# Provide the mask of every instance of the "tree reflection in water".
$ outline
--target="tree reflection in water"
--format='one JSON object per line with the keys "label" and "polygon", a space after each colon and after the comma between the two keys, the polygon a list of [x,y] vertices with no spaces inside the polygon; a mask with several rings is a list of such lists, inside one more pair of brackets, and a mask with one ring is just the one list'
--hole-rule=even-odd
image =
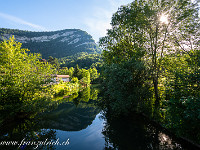
{"label": "tree reflection in water", "polygon": [[[4,112],[4,120],[1,115],[0,130],[0,142],[5,141],[17,141],[19,144],[22,141],[28,141],[32,142],[43,141],[47,140],[50,141],[56,141],[56,129],[64,131],[78,131],[84,129],[91,124],[100,110],[96,107],[95,102],[98,96],[98,91],[94,89],[91,90],[90,87],[88,87],[79,92],[74,93],[68,96],[63,96],[63,98],[58,98],[58,96],[56,100],[53,100],[48,103],[45,100],[45,104],[43,104],[40,101],[41,107],[33,108],[31,114],[25,113],[14,113],[15,111],[13,110],[14,115],[12,117],[8,117]],[[0,145],[0,150],[4,150],[25,149],[25,150],[29,149],[33,149],[37,146],[33,145],[25,145],[25,144],[20,147],[17,145],[16,146]],[[49,150],[57,148],[53,145],[41,145],[36,149],[47,149]]]}
{"label": "tree reflection in water", "polygon": [[[79,92],[74,93],[70,95],[59,97],[55,100],[49,103],[45,102],[46,105],[45,110],[42,106],[39,111],[28,115],[22,116],[25,114],[15,115],[17,117],[10,119],[4,119],[4,121],[0,123],[0,141],[22,141],[23,139],[26,141],[45,141],[46,139],[56,141],[56,138],[60,138],[60,141],[66,140],[66,136],[70,138],[71,142],[68,147],[58,146],[49,146],[41,145],[38,149],[76,149],[83,150],[85,147],[88,150],[97,150],[102,149],[105,142],[105,149],[135,150],[146,150],[150,149],[157,150],[180,149],[185,149],[182,143],[177,142],[178,140],[158,127],[149,122],[150,121],[139,115],[133,114],[126,116],[122,116],[114,117],[114,114],[110,115],[108,110],[104,111],[103,116],[104,120],[99,119],[95,116],[101,111],[96,105],[98,97],[98,91],[88,87]],[[18,146],[4,146],[0,145],[0,150],[11,150],[18,149]],[[25,146],[20,149],[32,149],[36,146]],[[101,147],[96,147],[97,144]]]}
{"label": "tree reflection in water", "polygon": [[137,149],[138,150],[166,150],[183,149],[180,144],[174,141],[174,139],[170,138],[164,131],[153,125],[146,119],[142,116],[135,114],[129,115],[128,117],[126,116],[121,116],[117,118],[112,116],[107,113],[104,113],[102,117],[106,120],[106,123],[102,132],[105,137],[105,149],[108,150],[112,149],[129,150]]}
{"label": "tree reflection in water", "polygon": [[[18,143],[18,144],[16,145],[11,146],[5,145],[1,145],[0,148],[2,150],[6,149],[5,150],[24,149],[33,149],[37,146],[35,145],[30,145],[22,144],[19,148],[19,144],[21,144],[22,141],[27,141],[31,142],[44,141],[47,139],[48,141],[55,140],[56,140],[56,137],[55,130],[49,129],[42,129],[40,128],[40,124],[37,122],[41,119],[37,118],[32,119],[28,118],[30,119],[19,119],[14,121],[16,122],[11,122],[5,125],[1,126],[0,139],[1,143],[3,141],[17,141]],[[42,145],[37,148],[38,149],[46,149],[50,150],[55,148],[54,147],[53,145]]]}

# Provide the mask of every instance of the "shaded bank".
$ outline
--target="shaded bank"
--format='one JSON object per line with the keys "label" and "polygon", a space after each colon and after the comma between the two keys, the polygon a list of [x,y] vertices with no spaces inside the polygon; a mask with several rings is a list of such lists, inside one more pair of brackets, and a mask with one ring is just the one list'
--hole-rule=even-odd
{"label": "shaded bank", "polygon": [[107,112],[103,115],[103,116],[106,121],[104,128],[102,133],[104,134],[106,143],[105,148],[106,149],[112,149],[133,150],[131,149],[144,150],[150,149],[157,150],[175,150],[173,149],[180,150],[190,150],[192,149],[197,150],[200,148],[182,139],[178,138],[173,134],[155,122],[154,122],[150,120],[146,117],[140,114],[134,113],[127,115],[122,115],[118,117],[114,117]]}

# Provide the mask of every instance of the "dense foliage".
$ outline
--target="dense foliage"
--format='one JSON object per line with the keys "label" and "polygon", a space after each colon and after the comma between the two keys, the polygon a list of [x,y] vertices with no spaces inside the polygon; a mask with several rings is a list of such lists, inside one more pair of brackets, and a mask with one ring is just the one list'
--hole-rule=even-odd
{"label": "dense foliage", "polygon": [[105,89],[104,93],[106,98],[105,100],[109,99],[109,101],[104,101],[106,102],[103,104],[107,104],[106,108],[107,107],[111,108],[115,113],[115,115],[123,113],[127,113],[132,110],[139,111],[143,110],[143,108],[145,104],[149,99],[151,95],[149,83],[147,82],[149,73],[148,72],[149,70],[145,68],[144,63],[140,61],[136,60],[134,57],[128,61],[125,61],[119,64],[105,65],[104,67],[103,76],[104,78],[103,85],[106,85],[104,91]]}
{"label": "dense foliage", "polygon": [[[200,55],[199,51],[200,35],[200,21],[198,11],[198,1],[178,0],[173,1],[159,0],[148,1],[144,0],[137,0],[126,6],[121,6],[113,16],[111,21],[112,29],[109,29],[106,36],[100,39],[100,45],[103,49],[103,58],[105,63],[103,71],[104,87],[107,99],[103,103],[105,109],[111,109],[115,114],[127,112],[127,108],[130,110],[135,110],[145,112],[149,116],[163,123],[163,125],[174,130],[177,134],[187,136],[198,142],[200,139],[199,127],[200,117],[200,94],[199,90],[200,84],[200,65],[199,61]],[[145,103],[139,107],[137,106],[143,101]]]}
{"label": "dense foliage", "polygon": [[90,83],[90,82],[94,82],[92,83],[97,82],[95,81],[99,78],[100,74],[98,73],[96,68],[95,67],[87,69],[80,69],[78,64],[74,67],[76,68],[70,67],[69,69],[66,67],[61,68],[58,73],[59,74],[63,74],[70,75],[71,78],[75,80],[77,80],[73,78],[77,78],[81,82],[87,85],[91,84]]}
{"label": "dense foliage", "polygon": [[[49,56],[48,63],[49,63],[55,67],[57,71],[58,69],[59,71],[60,65],[57,58],[53,58],[52,56]],[[41,60],[47,61],[45,59],[40,60],[43,61]]]}
{"label": "dense foliage", "polygon": [[74,67],[77,65],[81,68],[88,69],[91,67],[95,67],[99,72],[102,66],[102,62],[103,62],[101,54],[89,54],[85,52],[84,52],[82,53],[81,53],[71,56],[60,58],[59,61],[61,65],[59,66],[64,67],[69,67],[67,68]]}
{"label": "dense foliage", "polygon": [[[26,49],[21,48],[21,43],[16,42],[13,36],[10,40],[6,40],[0,43],[0,99],[0,105],[1,109],[11,109],[16,108],[20,109],[21,104],[39,99],[44,89],[42,85],[49,83],[51,79],[51,75],[55,73],[53,66],[47,63],[44,63],[40,61],[41,58],[39,54],[28,54]],[[35,93],[41,93],[38,95]]]}
{"label": "dense foliage", "polygon": [[93,37],[86,32],[78,29],[68,29],[59,31],[45,32],[34,32],[18,30],[10,29],[0,28],[0,39],[2,42],[3,38],[7,39],[11,36],[14,35],[17,41],[23,43],[22,47],[30,49],[30,52],[35,53],[39,53],[43,56],[42,57],[46,59],[50,56],[57,57],[55,58],[60,58],[68,56],[71,56],[81,52],[86,52],[92,54],[94,54],[101,53],[101,49],[100,49],[92,38]]}

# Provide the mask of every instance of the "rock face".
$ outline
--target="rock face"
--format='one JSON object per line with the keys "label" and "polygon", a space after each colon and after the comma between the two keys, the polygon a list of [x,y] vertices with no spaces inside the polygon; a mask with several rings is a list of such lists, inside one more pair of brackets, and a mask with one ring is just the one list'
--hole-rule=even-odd
{"label": "rock face", "polygon": [[82,52],[86,52],[90,54],[101,53],[100,49],[92,38],[93,37],[86,32],[79,29],[68,29],[59,31],[45,32],[33,32],[20,30],[8,29],[0,28],[0,40],[7,39],[14,35],[15,39],[20,42],[22,43],[22,47],[30,49],[30,52],[35,53],[41,53],[43,58],[47,58],[50,56],[60,58],[73,55]]}

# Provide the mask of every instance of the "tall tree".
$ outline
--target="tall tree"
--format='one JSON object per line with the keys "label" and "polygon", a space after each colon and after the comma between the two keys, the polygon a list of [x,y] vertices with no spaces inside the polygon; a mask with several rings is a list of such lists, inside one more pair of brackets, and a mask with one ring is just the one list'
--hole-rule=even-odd
{"label": "tall tree", "polygon": [[136,0],[129,5],[120,7],[117,12],[113,15],[111,23],[113,29],[109,29],[106,36],[100,39],[100,46],[104,49],[103,54],[104,59],[107,64],[120,63],[129,59],[134,56],[140,60],[144,60],[149,66],[151,70],[151,78],[153,83],[155,99],[156,99],[156,104],[160,104],[160,97],[158,88],[160,75],[163,69],[163,57],[168,54],[172,52],[175,56],[177,53],[182,54],[186,53],[190,50],[198,49],[199,42],[200,38],[200,22],[198,14],[198,6],[197,1],[185,0],[155,0],[151,1],[143,0]]}
{"label": "tall tree", "polygon": [[78,77],[80,79],[79,75],[80,71],[78,64],[77,64],[75,68],[74,67],[74,71],[73,75],[74,77]]}

